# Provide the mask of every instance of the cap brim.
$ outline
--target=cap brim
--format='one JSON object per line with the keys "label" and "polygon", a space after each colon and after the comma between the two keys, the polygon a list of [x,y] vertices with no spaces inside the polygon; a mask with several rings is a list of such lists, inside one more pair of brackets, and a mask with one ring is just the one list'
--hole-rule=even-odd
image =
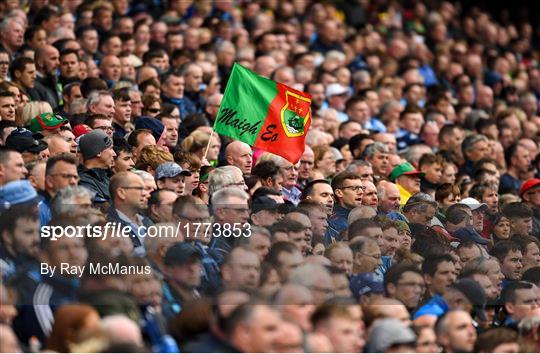
{"label": "cap brim", "polygon": [[482,307],[476,306],[474,308],[473,306],[473,311],[476,316],[482,321],[486,321],[487,319],[487,317],[485,311]]}
{"label": "cap brim", "polygon": [[519,196],[522,197],[524,193],[525,193],[529,190],[540,185],[540,180],[538,181],[537,181],[531,185],[526,189],[522,191],[520,191]]}
{"label": "cap brim", "polygon": [[414,175],[418,175],[420,177],[424,177],[425,175],[425,173],[420,171],[409,171],[411,172],[406,172],[402,174],[405,175],[409,175],[407,176]]}
{"label": "cap brim", "polygon": [[34,153],[38,153],[48,148],[48,146],[47,144],[43,142],[39,142],[39,144],[38,145],[23,151]]}

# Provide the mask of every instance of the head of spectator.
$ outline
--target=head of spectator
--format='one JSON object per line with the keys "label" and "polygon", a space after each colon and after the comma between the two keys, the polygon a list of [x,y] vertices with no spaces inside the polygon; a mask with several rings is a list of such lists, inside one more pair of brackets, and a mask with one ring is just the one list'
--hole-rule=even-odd
{"label": "head of spectator", "polygon": [[378,183],[377,188],[378,203],[377,210],[383,213],[387,213],[395,211],[399,211],[400,205],[400,193],[397,185],[393,183],[388,181],[383,180]]}
{"label": "head of spectator", "polygon": [[[6,261],[11,260],[11,270],[6,268],[6,273],[15,271],[16,267],[13,261],[17,259],[37,259],[40,251],[39,228],[37,214],[35,210],[22,205],[20,206],[13,206],[2,212],[2,226],[0,233],[2,249],[6,254]],[[17,192],[21,193],[22,189]]]}
{"label": "head of spectator", "polygon": [[388,147],[384,144],[380,142],[375,142],[366,146],[363,153],[366,161],[370,163],[373,170],[373,175],[381,177],[387,177],[389,172],[389,151]]}
{"label": "head of spectator", "polygon": [[70,153],[61,153],[48,159],[45,172],[45,189],[49,196],[53,197],[59,190],[68,186],[73,186],[77,185],[79,178],[77,169],[78,159]]}
{"label": "head of spectator", "polygon": [[180,73],[176,72],[170,72],[162,75],[161,80],[161,88],[162,94],[165,98],[172,99],[180,99],[184,97],[185,82],[184,78]]}
{"label": "head of spectator", "polygon": [[361,205],[363,201],[364,186],[359,176],[354,173],[344,172],[337,175],[332,181],[332,188],[334,191],[337,204],[342,208],[349,210],[351,210]]}
{"label": "head of spectator", "polygon": [[132,147],[123,139],[113,139],[114,142],[113,149],[115,151],[116,157],[115,157],[113,170],[115,173],[133,170],[135,164],[133,160]]}
{"label": "head of spectator", "polygon": [[490,251],[490,255],[498,259],[500,263],[501,270],[504,275],[506,280],[520,280],[523,272],[522,253],[519,245],[511,241],[500,241],[494,245]]}
{"label": "head of spectator", "polygon": [[78,80],[80,73],[80,58],[77,50],[71,49],[65,49],[60,52],[60,56],[59,58],[60,62],[59,66],[60,70],[60,75],[64,80],[69,79],[74,79]]}
{"label": "head of spectator", "polygon": [[334,206],[334,192],[331,185],[327,180],[320,179],[309,182],[304,188],[302,195],[302,200],[309,200],[321,203],[326,207],[328,215],[332,213]]}
{"label": "head of spectator", "polygon": [[540,266],[540,252],[539,248],[540,244],[538,240],[534,236],[530,235],[521,235],[517,234],[519,235],[514,235],[510,240],[515,243],[520,247],[522,255],[522,262],[523,266],[522,273],[523,273],[529,269]]}
{"label": "head of spectator", "polygon": [[228,289],[256,289],[259,284],[260,274],[260,263],[258,255],[246,247],[239,246],[232,249],[231,252],[226,255],[221,266],[221,271],[223,283],[223,286]]}
{"label": "head of spectator", "polygon": [[249,217],[248,202],[249,197],[246,192],[238,188],[232,187],[226,187],[215,192],[212,196],[212,204],[215,222],[221,224],[230,224],[239,223],[243,225],[247,222]]}
{"label": "head of spectator", "polygon": [[149,196],[145,188],[144,182],[141,177],[131,172],[122,172],[114,175],[111,179],[109,187],[112,203],[115,208],[123,213],[132,220],[136,220],[136,215],[141,213],[146,210]]}
{"label": "head of spectator", "polygon": [[409,311],[416,309],[422,298],[425,288],[424,278],[418,268],[414,266],[402,263],[394,265],[387,270],[384,281],[385,291],[388,297],[397,299],[405,305]]}
{"label": "head of spectator", "polygon": [[155,223],[164,222],[170,222],[174,221],[173,212],[173,206],[178,196],[176,192],[171,190],[165,189],[159,189],[151,193],[148,202],[148,215],[151,220]]}
{"label": "head of spectator", "polygon": [[19,180],[24,178],[28,172],[25,165],[22,155],[16,150],[4,147],[0,147],[0,187],[10,182]]}
{"label": "head of spectator", "polygon": [[409,198],[404,206],[403,205],[402,211],[403,213],[411,223],[417,223],[428,227],[430,223],[436,213],[437,208],[437,204],[430,195],[423,193],[416,193]]}
{"label": "head of spectator", "polygon": [[174,162],[164,162],[158,166],[155,172],[155,176],[157,187],[160,189],[165,189],[177,193],[177,195],[181,195],[184,193],[185,183],[185,176],[191,176],[191,172],[187,170],[182,169],[179,165]]}
{"label": "head of spectator", "polygon": [[36,66],[34,62],[31,58],[21,56],[17,58],[11,63],[10,68],[10,75],[13,82],[17,84],[25,90],[34,89],[37,76]]}
{"label": "head of spectator", "polygon": [[416,170],[410,163],[406,162],[394,167],[390,175],[390,180],[396,183],[400,191],[402,205],[406,202],[410,196],[416,193],[420,192],[421,181],[421,177],[425,175],[423,172]]}
{"label": "head of spectator", "polygon": [[422,271],[426,285],[427,293],[431,295],[440,294],[444,294],[446,290],[456,279],[456,272],[453,258],[447,254],[427,257],[422,265]]}
{"label": "head of spectator", "polygon": [[35,139],[30,131],[24,128],[19,128],[12,131],[6,139],[5,147],[9,149],[13,149],[17,151],[21,154],[22,158],[25,163],[36,160],[46,160],[49,156],[49,152],[47,144],[44,141]]}
{"label": "head of spectator", "polygon": [[514,202],[506,205],[502,208],[502,214],[510,220],[510,235],[518,234],[522,234],[526,235],[532,233],[533,221],[533,212],[530,207],[526,204],[518,202]]}
{"label": "head of spectator", "polygon": [[169,247],[164,258],[165,272],[168,282],[174,290],[182,294],[186,292],[191,292],[199,286],[201,282],[201,254],[195,246],[189,243],[181,242]]}
{"label": "head of spectator", "polygon": [[487,353],[489,352],[493,353],[498,352],[520,352],[520,345],[518,339],[518,334],[513,330],[506,328],[491,328],[478,336],[474,349],[474,352],[483,352]]}
{"label": "head of spectator", "polygon": [[132,109],[131,108],[131,98],[129,94],[129,90],[127,88],[114,90],[112,95],[114,103],[114,114],[112,118],[112,121],[121,127],[125,127],[127,123],[131,122]]}
{"label": "head of spectator", "polygon": [[114,100],[112,96],[109,92],[105,91],[93,91],[88,95],[87,108],[89,113],[94,114],[101,114],[112,120],[115,114],[115,104]]}
{"label": "head of spectator", "polygon": [[476,331],[473,325],[473,321],[470,315],[464,311],[459,310],[448,312],[437,321],[435,328],[438,343],[442,346],[444,351],[449,352],[472,352],[477,336]]}
{"label": "head of spectator", "polygon": [[353,253],[353,274],[370,273],[374,272],[379,267],[382,265],[381,252],[377,243],[372,237],[358,236],[351,240],[350,247]]}
{"label": "head of spectator", "polygon": [[95,168],[102,169],[111,169],[114,165],[114,159],[116,155],[113,149],[113,140],[104,132],[100,130],[94,130],[80,137],[79,146],[79,150],[82,156],[84,166],[89,169]]}
{"label": "head of spectator", "polygon": [[244,175],[251,175],[252,164],[253,160],[253,153],[251,147],[247,144],[240,141],[236,140],[227,145],[225,152],[225,157],[229,165],[236,166],[241,170]]}
{"label": "head of spectator", "polygon": [[540,301],[539,290],[537,286],[531,283],[522,281],[517,281],[509,284],[504,288],[501,297],[501,301],[504,307],[504,311],[508,315],[505,321],[505,325],[514,328],[522,320],[526,317],[533,314],[539,315],[540,309]]}

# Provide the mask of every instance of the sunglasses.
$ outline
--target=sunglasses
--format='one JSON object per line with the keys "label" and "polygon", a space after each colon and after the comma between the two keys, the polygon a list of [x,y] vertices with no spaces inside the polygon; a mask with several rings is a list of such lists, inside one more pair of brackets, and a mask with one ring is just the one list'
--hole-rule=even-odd
{"label": "sunglasses", "polygon": [[160,111],[160,109],[156,108],[148,108],[147,111],[151,113],[159,113]]}

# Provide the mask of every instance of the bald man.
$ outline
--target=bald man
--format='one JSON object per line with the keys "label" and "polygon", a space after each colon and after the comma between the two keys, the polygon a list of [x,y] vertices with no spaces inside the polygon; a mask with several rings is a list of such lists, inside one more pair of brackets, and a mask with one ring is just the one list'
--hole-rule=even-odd
{"label": "bald man", "polygon": [[253,159],[252,158],[253,153],[251,147],[247,144],[243,142],[239,141],[232,141],[226,148],[225,153],[225,157],[228,164],[237,167],[242,171],[243,175],[251,175],[252,163]]}
{"label": "bald man", "polygon": [[51,157],[57,155],[61,153],[70,153],[71,151],[71,145],[62,137],[58,135],[55,135],[48,137],[45,139],[48,145],[50,154]]}

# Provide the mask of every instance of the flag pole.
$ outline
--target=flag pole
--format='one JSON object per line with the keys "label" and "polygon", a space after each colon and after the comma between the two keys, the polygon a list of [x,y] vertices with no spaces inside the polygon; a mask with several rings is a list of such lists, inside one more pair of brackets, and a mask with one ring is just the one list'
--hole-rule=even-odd
{"label": "flag pole", "polygon": [[203,158],[203,160],[206,159],[208,151],[209,151],[209,149],[211,142],[212,139],[214,134],[214,130],[212,129],[211,135],[210,135],[208,143],[206,147],[205,152]]}

